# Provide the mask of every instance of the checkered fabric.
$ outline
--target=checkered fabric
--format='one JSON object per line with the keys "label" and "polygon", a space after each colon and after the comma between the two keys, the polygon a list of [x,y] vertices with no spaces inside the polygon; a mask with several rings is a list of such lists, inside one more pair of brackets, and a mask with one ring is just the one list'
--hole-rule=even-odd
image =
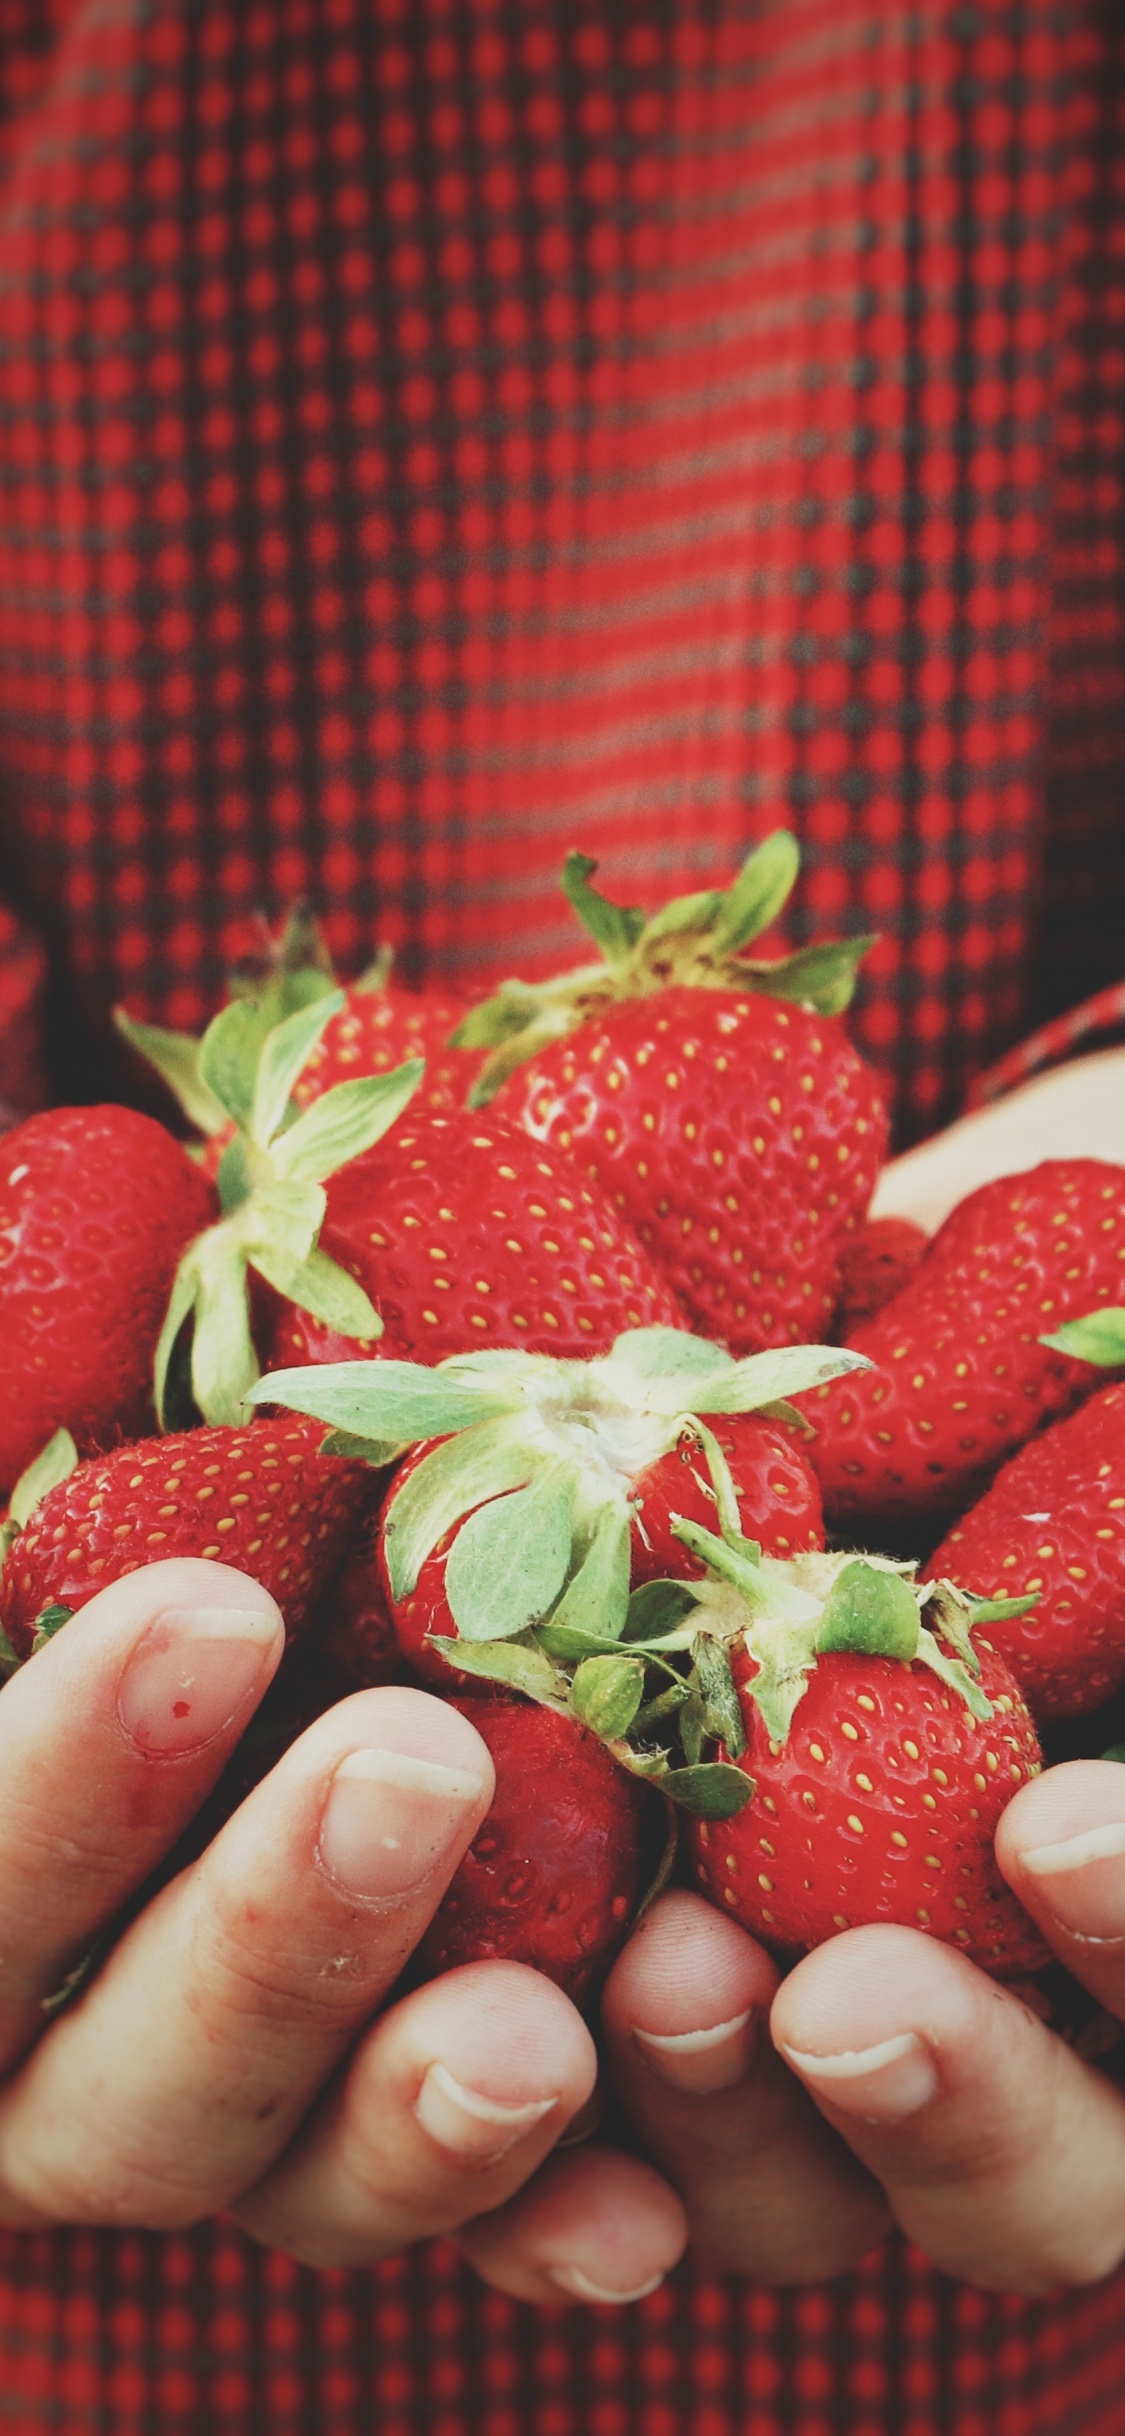
{"label": "checkered fabric", "polygon": [[[552,879],[569,843],[601,856],[608,883],[644,900],[727,873],[750,841],[785,819],[806,850],[791,936],[876,928],[858,1034],[895,1081],[903,1139],[933,1123],[1025,1028],[1120,978],[1125,700],[1122,624],[1125,24],[1113,0],[55,0],[0,0],[0,886],[21,928],[0,931],[0,973],[31,925],[51,961],[48,1047],[56,1093],[79,1096],[112,1082],[109,1003],[173,1024],[201,1021],[258,908],[311,894],[344,970],[389,938],[406,973],[477,991],[505,968],[540,973],[575,949]],[[900,2246],[834,2287],[782,2296],[682,2275],[631,2312],[536,2312],[485,2294],[444,2246],[363,2276],[309,2274],[214,2227],[174,2241],[70,2235],[0,2242],[0,2429],[88,2436],[1009,2436],[1120,2436],[1125,2375],[1125,2280],[1042,2306],[956,2291]]]}

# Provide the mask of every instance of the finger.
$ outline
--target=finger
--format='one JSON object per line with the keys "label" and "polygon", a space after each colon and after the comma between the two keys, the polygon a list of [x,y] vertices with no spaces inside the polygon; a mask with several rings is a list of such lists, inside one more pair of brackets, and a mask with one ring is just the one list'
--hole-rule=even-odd
{"label": "finger", "polygon": [[467,1965],[403,1999],[372,2028],[290,2150],[234,2211],[237,2223],[259,2240],[317,2267],[367,2265],[501,2204],[524,2182],[591,2096],[598,2068],[593,2040],[575,2009],[555,1985],[516,1963]]}
{"label": "finger", "polygon": [[550,2157],[529,2186],[498,2209],[463,2226],[457,2238],[461,2249],[485,2281],[516,2299],[542,2305],[566,2300],[620,2306],[643,2299],[656,2289],[684,2252],[687,2238],[686,2214],[674,2192],[650,2166],[631,2156],[591,2144]]}
{"label": "finger", "polygon": [[179,1560],[146,1566],[97,1595],[10,1680],[0,1697],[0,2070],[7,2070],[43,2026],[42,2003],[176,1841],[205,1798],[277,1668],[285,1632],[277,1605],[255,1581],[211,1562]]}
{"label": "finger", "polygon": [[602,2005],[613,2078],[646,2149],[686,2205],[694,2250],[710,2267],[771,2283],[819,2281],[852,2267],[887,2231],[890,2219],[885,2196],[845,2146],[831,2134],[772,2046],[766,2025],[780,1975],[774,1962],[744,1932],[693,1893],[671,1892],[653,1904],[611,1974]]}
{"label": "finger", "polygon": [[915,1931],[887,1926],[859,1929],[838,1937],[801,1962],[779,1992],[772,2010],[773,2037],[828,2119],[886,2188],[898,2221],[938,2267],[964,2282],[1032,2295],[1101,2279],[1125,2256],[1125,2102],[1106,2080],[1080,2061],[1015,1995],[977,1971],[958,1954]]}
{"label": "finger", "polygon": [[309,1728],[201,1856],[137,1919],[81,2002],[54,2027],[0,2099],[0,2212],[11,2222],[58,2220],[170,2227],[207,2215],[259,2179],[408,1959],[491,1800],[493,1777],[488,1751],[467,1718],[425,1693],[398,1687],[360,1693],[342,1702]]}
{"label": "finger", "polygon": [[1113,1762],[1078,1761],[1054,1767],[1024,1786],[1000,1818],[996,1847],[1001,1869],[1066,1966],[1108,2011],[1125,2021],[1125,1767]]}

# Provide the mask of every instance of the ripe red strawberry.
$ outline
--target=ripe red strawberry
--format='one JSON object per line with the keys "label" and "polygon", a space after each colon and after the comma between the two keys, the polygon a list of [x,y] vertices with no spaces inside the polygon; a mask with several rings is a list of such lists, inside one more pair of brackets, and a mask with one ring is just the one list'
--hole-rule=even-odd
{"label": "ripe red strawberry", "polygon": [[1033,1714],[1041,1721],[1084,1715],[1102,1706],[1125,1681],[1125,1383],[1096,1392],[1078,1411],[1032,1439],[1001,1470],[983,1497],[948,1533],[925,1567],[925,1579],[963,1581],[996,1598],[1036,1593],[1036,1604],[1021,1615],[990,1626],[990,1636],[1008,1663]]}
{"label": "ripe red strawberry", "polygon": [[386,1615],[413,1670],[442,1689],[449,1687],[448,1645],[462,1643],[471,1672],[494,1664],[489,1648],[550,1615],[553,1624],[615,1638],[626,1629],[631,1591],[684,1569],[683,1547],[671,1529],[674,1514],[709,1524],[738,1505],[765,1552],[785,1556],[824,1545],[816,1478],[781,1398],[804,1390],[850,1358],[831,1348],[786,1348],[736,1364],[725,1350],[676,1330],[626,1331],[608,1354],[583,1362],[512,1354],[453,1359],[436,1371],[391,1361],[274,1374],[262,1380],[254,1395],[316,1414],[344,1431],[342,1444],[379,1462],[412,1439],[418,1441],[391,1481],[380,1519],[376,1568],[370,1567],[371,1616]]}
{"label": "ripe red strawberry", "polygon": [[[1045,1947],[1001,1876],[993,1854],[994,1826],[1011,1795],[1042,1764],[1034,1727],[1011,1672],[974,1623],[970,1601],[959,1615],[949,1591],[917,1592],[903,1570],[846,1555],[800,1560],[784,1568],[747,1564],[736,1544],[712,1542],[713,1599],[737,1693],[741,1748],[726,1747],[753,1790],[737,1814],[689,1822],[698,1881],[714,1902],[772,1945],[807,1950],[848,1928],[881,1920],[914,1927],[952,1944],[996,1977],[1019,1976],[1048,1960]],[[700,1533],[686,1527],[687,1545],[706,1555]]]}
{"label": "ripe red strawberry", "polygon": [[29,1655],[44,1610],[76,1611],[101,1589],[148,1563],[176,1556],[205,1557],[236,1566],[258,1580],[279,1603],[291,1638],[300,1632],[345,1552],[371,1489],[363,1467],[320,1452],[324,1429],[304,1420],[288,1420],[237,1427],[202,1428],[120,1448],[80,1465],[43,1495],[11,1546],[0,1582],[0,1620],[18,1656]]}
{"label": "ripe red strawberry", "polygon": [[[363,1522],[339,1573],[322,1602],[309,1636],[346,1691],[408,1681],[409,1674],[379,1578],[377,1552],[378,1510]],[[448,1668],[443,1670],[443,1691],[450,1689],[451,1679]]]}
{"label": "ripe red strawberry", "polygon": [[1044,1333],[1120,1295],[1125,1257],[1125,1170],[1093,1160],[1046,1161],[1028,1173],[984,1186],[959,1205],[936,1234],[910,1283],[875,1319],[850,1331],[848,1342],[875,1366],[861,1377],[824,1388],[809,1410],[819,1432],[811,1449],[831,1522],[841,1524],[874,1517],[945,1517],[967,1503],[977,1488],[1042,1422],[1066,1411],[1090,1388],[1090,1367],[1043,1340]]}
{"label": "ripe red strawberry", "polygon": [[45,1111],[7,1133],[0,1157],[0,1334],[3,1340],[4,1393],[0,1424],[0,1485],[10,1487],[60,1425],[67,1427],[84,1451],[152,1427],[153,1358],[178,1261],[186,1246],[210,1221],[215,1207],[212,1189],[161,1125],[128,1109],[110,1105]]}
{"label": "ripe red strawberry", "polygon": [[420,1959],[429,1977],[476,1960],[500,1958],[522,1962],[553,1980],[578,2004],[595,1993],[634,1919],[659,1852],[659,1833],[652,1835],[656,1805],[645,1786],[618,1766],[600,1741],[570,1716],[501,1695],[453,1699],[488,1744],[496,1766],[496,1791],[491,1809],[458,1868],[421,1944]]}
{"label": "ripe red strawberry", "polygon": [[[437,1360],[483,1347],[516,1347],[571,1356],[607,1348],[623,1328],[657,1322],[677,1325],[682,1315],[664,1276],[602,1194],[583,1183],[563,1157],[542,1151],[500,1115],[414,1115],[413,1109],[384,1140],[343,1167],[329,1182],[319,1247],[360,1285],[383,1321],[379,1355]],[[354,1360],[363,1348],[299,1310],[276,1308],[262,1367]]]}
{"label": "ripe red strawberry", "polygon": [[608,1195],[663,1267],[694,1326],[741,1352],[821,1335],[837,1303],[841,1247],[866,1210],[886,1144],[886,1118],[875,1079],[850,1046],[837,1016],[849,999],[864,941],[809,950],[774,965],[753,965],[740,951],[778,915],[797,873],[796,843],[781,831],[753,855],[731,888],[680,900],[646,923],[636,910],[612,906],[587,884],[594,865],[580,854],[569,857],[562,885],[607,959],[536,988],[510,982],[463,1025],[457,1039],[474,1047],[497,1044],[472,1095],[478,1104],[503,1084],[502,1106],[537,1140],[560,1149]]}
{"label": "ripe red strawberry", "polygon": [[841,1287],[837,1323],[840,1328],[850,1328],[874,1316],[910,1283],[926,1250],[929,1239],[921,1227],[904,1218],[888,1217],[863,1222],[844,1244],[841,1262]]}

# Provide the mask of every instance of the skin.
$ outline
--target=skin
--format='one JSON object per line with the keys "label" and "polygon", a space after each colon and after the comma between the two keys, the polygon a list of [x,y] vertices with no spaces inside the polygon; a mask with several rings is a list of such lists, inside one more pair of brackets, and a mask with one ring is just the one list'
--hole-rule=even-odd
{"label": "skin", "polygon": [[[881,1927],[842,1934],[783,1979],[765,1951],[692,1893],[666,1893],[635,1932],[605,1988],[603,2089],[590,2033],[558,1989],[518,1965],[477,1964],[403,1996],[394,1987],[492,1795],[491,1760],[469,1722],[428,1694],[394,1688],[354,1694],[312,1725],[207,1848],[137,1914],[80,2000],[47,2024],[41,2004],[177,1841],[252,1715],[281,1655],[280,1621],[261,1588],[221,1566],[177,1562],[145,1568],[94,1599],[0,1694],[0,2223],[181,2227],[225,2207],[250,2235],[315,2266],[372,2263],[434,2233],[454,2233],[486,2282],[529,2302],[625,2301],[653,2288],[689,2245],[708,2266],[778,2285],[846,2272],[897,2222],[954,2279],[1029,2296],[1101,2279],[1125,2258],[1125,2099],[1008,1992],[920,1933]],[[1022,1787],[1001,1820],[999,1865],[1067,1967],[1113,2016],[1125,2022],[1125,1767],[1077,1761]],[[171,1621],[186,1640],[195,1717],[173,1718],[165,1656]],[[344,1785],[343,1828],[330,1832],[329,1806]]]}

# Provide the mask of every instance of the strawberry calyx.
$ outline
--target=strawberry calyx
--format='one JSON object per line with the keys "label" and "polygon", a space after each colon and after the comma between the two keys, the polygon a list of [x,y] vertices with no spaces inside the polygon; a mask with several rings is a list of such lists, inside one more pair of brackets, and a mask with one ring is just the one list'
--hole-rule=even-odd
{"label": "strawberry calyx", "polygon": [[[336,978],[324,934],[306,904],[295,904],[275,933],[260,915],[261,936],[257,948],[237,962],[228,976],[229,999],[253,1008],[253,1031],[261,1045],[279,1022],[338,991]],[[210,1139],[229,1130],[230,1114],[223,1100],[210,1085],[203,1068],[204,1038],[138,1021],[117,1007],[112,1018],[123,1039],[156,1071],[198,1133]],[[389,981],[393,951],[384,947],[350,988],[353,995],[383,990]]]}
{"label": "strawberry calyx", "polygon": [[224,1127],[234,1127],[216,1175],[222,1216],[187,1247],[176,1276],[155,1359],[155,1399],[161,1425],[168,1426],[169,1365],[190,1321],[190,1389],[196,1408],[209,1423],[237,1423],[244,1399],[261,1371],[251,1333],[248,1274],[251,1268],[287,1300],[344,1335],[369,1343],[382,1335],[382,1321],[357,1281],[317,1247],[328,1200],[323,1185],[338,1169],[379,1141],[409,1101],[424,1072],[422,1060],[410,1060],[391,1072],[342,1082],[303,1110],[295,1107],[291,1090],[329,1020],[345,1001],[335,988],[312,999],[263,1030],[260,1000],[237,997],[215,1017],[200,1043],[198,1078],[222,1109]]}
{"label": "strawberry calyx", "polygon": [[[791,1560],[768,1559],[725,1518],[717,1535],[684,1518],[672,1517],[672,1530],[689,1552],[709,1568],[708,1578],[690,1585],[697,1605],[696,1630],[713,1638],[728,1654],[743,1649],[755,1663],[746,1688],[773,1744],[782,1747],[820,1657],[834,1651],[924,1665],[958,1695],[976,1720],[986,1723],[994,1712],[977,1679],[982,1667],[971,1636],[977,1627],[1024,1613],[1036,1603],[1036,1593],[1010,1600],[979,1599],[947,1580],[918,1583],[916,1563],[851,1552],[802,1552]],[[733,1754],[746,1746],[744,1735]]]}
{"label": "strawberry calyx", "polygon": [[721,1652],[703,1648],[700,1674],[685,1684],[678,1662],[699,1640],[692,1586],[658,1582],[630,1591],[631,1531],[640,1518],[633,1485],[651,1464],[689,1438],[698,1449],[720,1520],[737,1525],[737,1500],[727,1460],[705,1417],[748,1412],[802,1420],[787,1398],[865,1362],[845,1348],[797,1345],[737,1361],[722,1346],[660,1326],[623,1332],[607,1355],[583,1362],[500,1350],[451,1357],[435,1368],[406,1362],[340,1364],[270,1373],[246,1400],[283,1404],[332,1425],[323,1450],[384,1466],[420,1440],[439,1441],[391,1496],[384,1550],[394,1597],[409,1597],[429,1554],[459,1524],[445,1566],[445,1592],[459,1635],[430,1642],[456,1669],[570,1713],[602,1739],[624,1767],[651,1780],[673,1801],[710,1817],[726,1816],[745,1799],[743,1775],[721,1763],[673,1765],[661,1732],[691,1700],[710,1734],[732,1731],[737,1708]]}
{"label": "strawberry calyx", "polygon": [[564,895],[600,951],[600,960],[538,984],[506,979],[495,994],[473,1010],[452,1035],[452,1047],[491,1050],[470,1093],[469,1106],[484,1106],[514,1071],[607,1005],[652,995],[670,986],[755,991],[828,1015],[842,1013],[852,999],[860,961],[874,942],[871,936],[821,943],[773,961],[752,961],[743,951],[778,919],[795,884],[801,855],[792,833],[778,829],[750,854],[729,888],[704,890],[675,899],[648,919],[640,908],[617,905],[590,885],[597,863],[577,850],[568,855],[560,878]]}
{"label": "strawberry calyx", "polygon": [[447,1567],[447,1593],[459,1630],[468,1641],[496,1639],[499,1613],[506,1638],[563,1605],[569,1618],[612,1615],[614,1634],[623,1624],[629,1584],[628,1533],[637,1513],[633,1485],[650,1466],[689,1437],[699,1449],[720,1513],[734,1499],[728,1466],[705,1416],[754,1412],[808,1427],[788,1398],[867,1363],[847,1348],[797,1345],[736,1360],[725,1348],[672,1327],[656,1326],[622,1332],[608,1354],[588,1360],[562,1359],[505,1348],[449,1357],[435,1368],[404,1361],[359,1362],[271,1372],[247,1399],[282,1404],[333,1425],[325,1450],[385,1466],[426,1438],[439,1441],[394,1495],[386,1530],[386,1556],[393,1595],[403,1599],[415,1589],[422,1566],[447,1531],[461,1524]]}

